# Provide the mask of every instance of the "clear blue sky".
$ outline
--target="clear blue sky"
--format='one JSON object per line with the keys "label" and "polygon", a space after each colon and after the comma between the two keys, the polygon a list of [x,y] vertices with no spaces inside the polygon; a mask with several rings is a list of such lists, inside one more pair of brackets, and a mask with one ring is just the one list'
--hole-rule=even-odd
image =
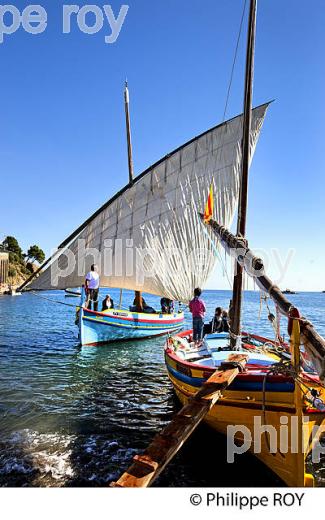
{"label": "clear blue sky", "polygon": [[[128,181],[123,104],[123,83],[127,76],[130,86],[135,170],[137,174],[165,154],[192,137],[221,121],[242,8],[244,0],[128,0],[129,11],[117,42],[111,45],[104,44],[104,36],[109,34],[108,25],[95,36],[84,35],[74,26],[70,35],[62,35],[62,5],[67,2],[43,0],[42,4],[48,12],[48,26],[46,32],[38,36],[26,34],[22,29],[5,39],[0,46],[1,73],[1,124],[0,128],[1,200],[0,236],[15,235],[24,248],[37,242],[47,253]],[[324,237],[325,210],[324,195],[325,78],[324,51],[325,0],[259,0],[254,95],[254,105],[276,98],[269,110],[251,168],[248,225],[248,237],[253,248],[264,249],[278,248],[284,257],[289,247],[297,250],[289,270],[281,285],[302,290],[325,290],[323,259],[325,254]],[[242,110],[245,39],[242,38],[227,116],[234,116]],[[228,287],[218,269],[210,281],[209,287]],[[31,2],[15,1],[11,2],[21,9]],[[121,3],[110,1],[116,14]],[[278,268],[274,265],[269,272],[277,278]],[[91,3],[78,1],[80,6]]]}

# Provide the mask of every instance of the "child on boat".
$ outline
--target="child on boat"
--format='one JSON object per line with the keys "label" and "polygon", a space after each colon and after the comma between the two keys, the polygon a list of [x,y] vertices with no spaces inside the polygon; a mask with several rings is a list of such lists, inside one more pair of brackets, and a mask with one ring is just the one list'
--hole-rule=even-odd
{"label": "child on boat", "polygon": [[193,339],[197,347],[202,344],[203,333],[204,319],[206,308],[204,301],[200,297],[202,292],[200,288],[194,288],[194,297],[189,303],[189,308],[193,318]]}

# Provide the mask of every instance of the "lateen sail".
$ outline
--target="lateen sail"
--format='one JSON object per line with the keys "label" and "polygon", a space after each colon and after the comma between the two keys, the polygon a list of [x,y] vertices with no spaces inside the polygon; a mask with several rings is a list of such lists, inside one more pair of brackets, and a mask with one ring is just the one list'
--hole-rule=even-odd
{"label": "lateen sail", "polygon": [[[237,116],[197,137],[176,150],[145,171],[102,207],[72,241],[64,248],[59,250],[49,265],[30,285],[31,289],[43,290],[82,286],[85,274],[93,262],[98,263],[101,276],[101,286],[139,290],[185,302],[190,299],[194,286],[204,286],[214,266],[215,258],[209,238],[202,231],[202,227],[196,212],[204,208],[208,186],[213,183],[215,211],[219,222],[229,228],[237,205],[240,181],[242,128],[243,124],[242,116]],[[264,104],[253,110],[250,143],[252,158],[268,105]]]}

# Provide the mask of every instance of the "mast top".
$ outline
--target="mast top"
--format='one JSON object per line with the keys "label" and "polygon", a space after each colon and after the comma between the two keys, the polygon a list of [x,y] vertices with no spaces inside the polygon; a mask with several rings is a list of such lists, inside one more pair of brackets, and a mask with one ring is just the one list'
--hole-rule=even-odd
{"label": "mast top", "polygon": [[125,90],[124,88],[125,102],[127,104],[129,104],[129,97],[128,82],[126,78],[125,83]]}

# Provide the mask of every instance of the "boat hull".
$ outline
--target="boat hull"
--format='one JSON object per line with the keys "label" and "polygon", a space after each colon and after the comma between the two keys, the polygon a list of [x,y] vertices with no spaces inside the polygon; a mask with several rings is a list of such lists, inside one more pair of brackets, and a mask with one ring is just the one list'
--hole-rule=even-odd
{"label": "boat hull", "polygon": [[79,331],[80,343],[83,345],[96,345],[111,342],[142,339],[158,336],[178,331],[183,327],[184,319],[183,313],[165,314],[152,314],[132,312],[116,309],[112,309],[102,312],[97,312],[82,308],[79,311]]}
{"label": "boat hull", "polygon": [[[313,478],[305,472],[305,464],[306,458],[318,440],[320,434],[325,427],[325,414],[312,409],[304,408],[303,419],[305,423],[302,440],[299,432],[295,382],[282,375],[269,375],[265,389],[265,393],[263,397],[263,383],[264,375],[252,374],[248,372],[237,376],[236,380],[224,391],[221,399],[213,406],[203,420],[216,431],[225,435],[233,434],[236,444],[240,445],[244,442],[243,431],[251,437],[252,441],[247,451],[251,452],[265,464],[286,484],[293,487],[313,484]],[[184,406],[196,393],[204,381],[208,379],[215,369],[183,361],[176,356],[166,343],[165,360],[169,378],[179,399]],[[259,434],[256,429],[258,424],[267,426],[275,432],[277,449],[273,453],[269,448],[269,435],[264,433]],[[287,449],[284,449],[283,438],[279,434],[286,434]],[[279,429],[284,424],[287,429]]]}

